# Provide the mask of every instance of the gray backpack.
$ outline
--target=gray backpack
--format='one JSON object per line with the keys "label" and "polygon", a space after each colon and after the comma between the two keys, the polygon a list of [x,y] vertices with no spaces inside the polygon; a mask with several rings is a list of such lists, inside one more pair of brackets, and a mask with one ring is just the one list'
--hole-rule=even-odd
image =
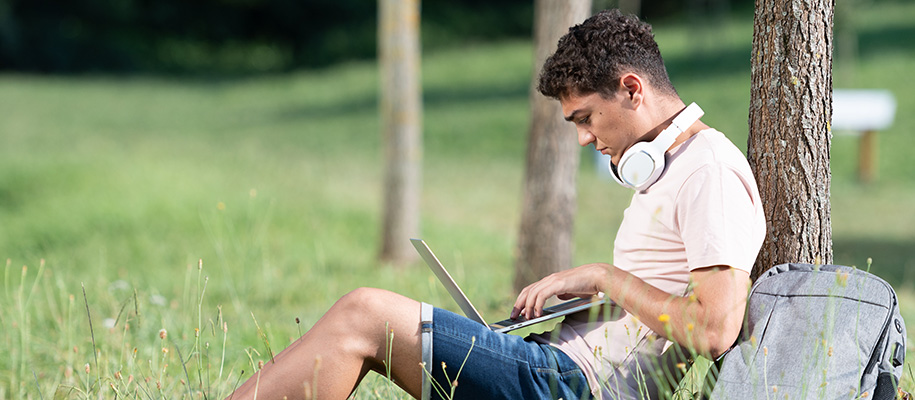
{"label": "gray backpack", "polygon": [[902,375],[906,340],[905,325],[898,308],[896,293],[887,282],[871,274],[854,268],[832,265],[784,264],[773,267],[758,278],[750,292],[745,324],[737,345],[721,359],[719,375],[711,395],[712,399],[885,399],[895,399],[899,379]]}

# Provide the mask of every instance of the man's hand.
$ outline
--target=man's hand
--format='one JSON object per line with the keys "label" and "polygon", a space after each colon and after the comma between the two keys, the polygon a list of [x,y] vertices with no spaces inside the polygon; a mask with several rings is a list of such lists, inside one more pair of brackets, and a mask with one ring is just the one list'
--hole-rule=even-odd
{"label": "man's hand", "polygon": [[520,316],[529,319],[541,316],[546,300],[553,296],[563,300],[567,300],[577,297],[589,297],[597,294],[606,283],[609,264],[589,264],[552,274],[524,288],[518,296],[511,313],[511,318],[516,319]]}
{"label": "man's hand", "polygon": [[676,296],[665,292],[628,273],[608,264],[588,264],[576,268],[552,274],[524,288],[519,295],[511,313],[512,320],[522,316],[528,319],[541,316],[544,304],[553,295],[565,300],[575,297],[587,297],[602,292],[613,302],[634,315],[655,332],[708,357],[715,358],[727,349],[736,339],[741,326],[750,280],[747,272],[724,266],[715,266],[696,269],[690,275],[693,291],[685,296]]}

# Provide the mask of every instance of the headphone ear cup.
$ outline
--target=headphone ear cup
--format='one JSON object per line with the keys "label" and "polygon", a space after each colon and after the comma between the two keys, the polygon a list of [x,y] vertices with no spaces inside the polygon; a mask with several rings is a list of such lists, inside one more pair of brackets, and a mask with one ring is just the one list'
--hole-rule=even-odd
{"label": "headphone ear cup", "polygon": [[620,164],[617,168],[618,178],[624,186],[636,189],[641,190],[647,187],[657,179],[664,167],[664,155],[649,143],[641,142],[628,149],[621,159]]}
{"label": "headphone ear cup", "polygon": [[609,164],[610,171],[616,181],[623,186],[641,191],[646,189],[654,183],[663,172],[666,164],[665,155],[668,149],[675,142],[678,135],[684,132],[705,114],[696,103],[692,103],[675,116],[669,127],[663,130],[650,142],[637,142],[624,152],[618,165]]}
{"label": "headphone ear cup", "polygon": [[631,188],[631,187],[621,180],[617,166],[611,161],[608,162],[608,169],[610,172],[610,174],[614,180],[615,181],[622,186],[629,188]]}
{"label": "headphone ear cup", "polygon": [[655,151],[650,155],[652,159],[653,163],[652,169],[650,174],[644,182],[636,186],[636,190],[642,190],[646,189],[653,184],[659,179],[661,174],[664,172],[665,168],[666,161],[665,156],[665,152],[659,152]]}

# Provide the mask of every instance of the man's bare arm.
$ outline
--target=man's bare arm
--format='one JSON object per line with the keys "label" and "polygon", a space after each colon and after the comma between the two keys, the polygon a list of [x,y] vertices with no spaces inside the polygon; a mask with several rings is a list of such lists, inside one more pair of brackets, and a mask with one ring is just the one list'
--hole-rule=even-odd
{"label": "man's bare arm", "polygon": [[608,264],[589,264],[553,274],[525,288],[516,302],[511,316],[524,315],[529,318],[540,314],[545,300],[554,295],[564,298],[593,295],[602,291],[618,305],[633,314],[654,331],[705,356],[716,357],[728,349],[738,336],[742,322],[750,280],[748,273],[726,266],[718,266],[697,269],[691,273],[692,291],[688,296],[673,296],[620,269]]}

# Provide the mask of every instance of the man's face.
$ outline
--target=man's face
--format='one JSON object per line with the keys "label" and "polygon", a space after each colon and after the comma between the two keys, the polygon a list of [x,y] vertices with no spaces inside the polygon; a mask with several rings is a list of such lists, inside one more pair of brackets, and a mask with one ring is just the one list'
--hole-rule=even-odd
{"label": "man's face", "polygon": [[594,143],[595,149],[603,154],[610,155],[613,163],[618,164],[623,153],[637,141],[635,130],[631,123],[632,115],[627,115],[627,111],[624,107],[625,97],[618,93],[608,99],[597,93],[582,95],[573,94],[564,96],[560,99],[563,114],[566,120],[574,123],[577,129],[579,144],[584,147]]}

